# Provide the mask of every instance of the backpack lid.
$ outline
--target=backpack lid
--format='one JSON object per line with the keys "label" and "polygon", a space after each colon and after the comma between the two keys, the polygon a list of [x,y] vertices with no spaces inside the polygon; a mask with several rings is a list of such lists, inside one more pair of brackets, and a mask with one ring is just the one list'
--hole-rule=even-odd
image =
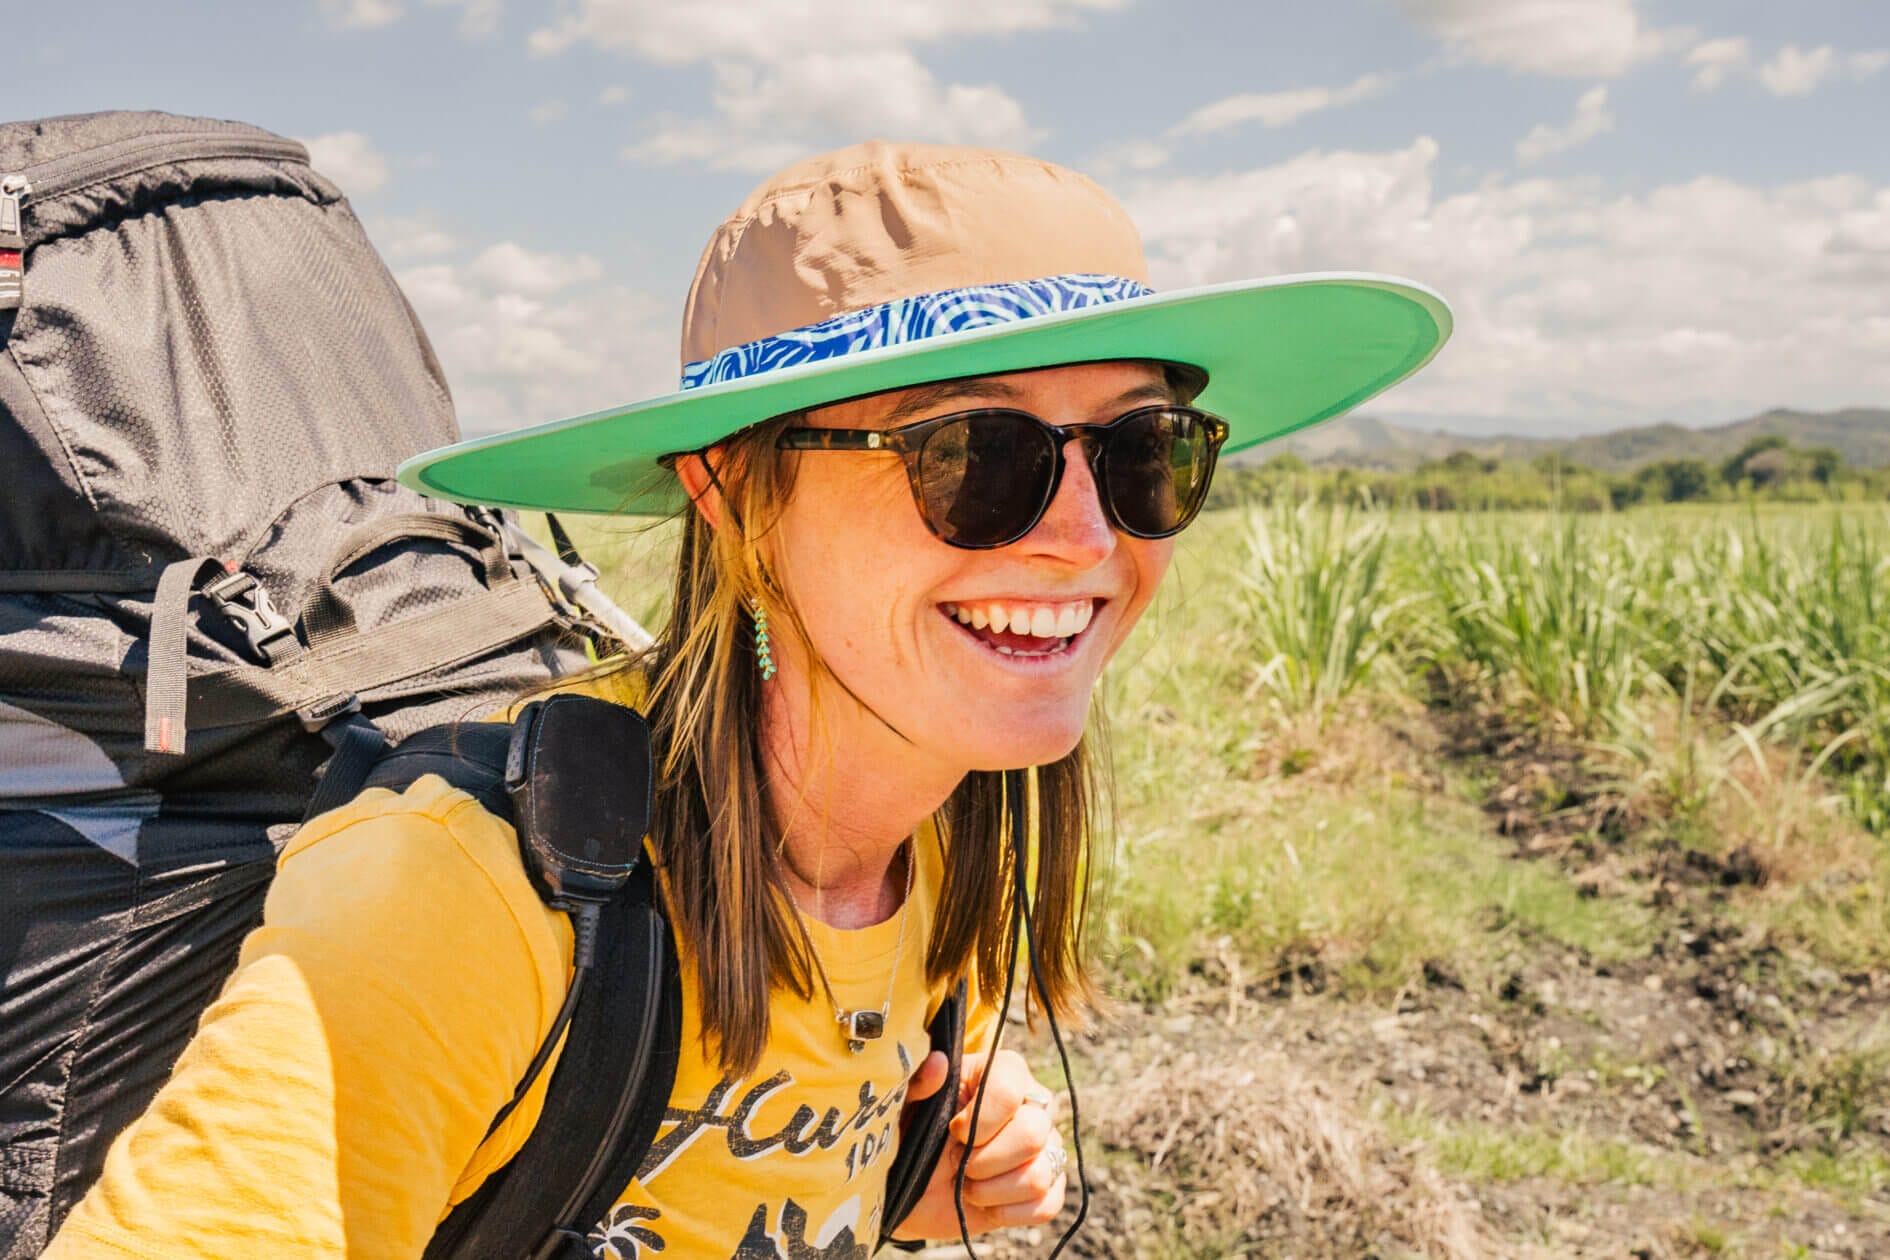
{"label": "backpack lid", "polygon": [[294,503],[328,484],[390,478],[401,459],[457,438],[450,396],[426,335],[338,189],[309,166],[303,146],[242,123],[123,111],[0,125],[0,199],[17,198],[23,271],[21,306],[0,316],[0,464],[7,468],[8,493],[0,504],[0,586],[148,587],[164,563],[209,555],[236,563],[267,542],[272,524]]}

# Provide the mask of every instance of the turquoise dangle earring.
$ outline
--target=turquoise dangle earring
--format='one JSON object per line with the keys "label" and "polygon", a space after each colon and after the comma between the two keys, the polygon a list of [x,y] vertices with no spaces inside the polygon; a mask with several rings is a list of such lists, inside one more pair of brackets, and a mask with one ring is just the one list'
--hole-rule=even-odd
{"label": "turquoise dangle earring", "polygon": [[772,658],[765,606],[757,599],[752,602],[752,612],[755,625],[755,646],[760,673],[764,683],[772,679],[776,672],[776,666]]}

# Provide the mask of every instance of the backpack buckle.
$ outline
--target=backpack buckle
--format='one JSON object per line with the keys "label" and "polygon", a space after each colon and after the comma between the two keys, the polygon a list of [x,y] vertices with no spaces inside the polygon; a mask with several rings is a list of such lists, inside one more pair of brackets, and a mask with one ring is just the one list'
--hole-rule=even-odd
{"label": "backpack buckle", "polygon": [[223,614],[238,624],[245,634],[250,648],[268,664],[274,664],[278,659],[277,648],[285,638],[293,640],[294,632],[291,623],[274,608],[267,591],[253,575],[238,569],[204,583],[200,589]]}

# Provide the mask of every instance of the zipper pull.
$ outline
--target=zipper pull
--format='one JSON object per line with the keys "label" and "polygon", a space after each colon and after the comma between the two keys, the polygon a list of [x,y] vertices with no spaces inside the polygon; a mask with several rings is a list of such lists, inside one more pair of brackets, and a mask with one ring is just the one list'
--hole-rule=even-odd
{"label": "zipper pull", "polygon": [[23,199],[32,191],[31,183],[22,175],[0,176],[0,311],[19,309],[23,303],[23,254],[25,243],[22,229],[21,208]]}

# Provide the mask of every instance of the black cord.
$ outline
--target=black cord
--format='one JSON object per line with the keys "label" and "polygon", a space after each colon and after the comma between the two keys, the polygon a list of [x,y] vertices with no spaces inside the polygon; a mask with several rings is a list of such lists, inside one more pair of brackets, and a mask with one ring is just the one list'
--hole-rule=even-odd
{"label": "black cord", "polygon": [[745,535],[745,527],[738,509],[720,482],[715,466],[709,460],[707,448],[695,453],[700,460],[707,474],[710,484],[716,491],[723,505],[727,510],[738,535]]}
{"label": "black cord", "polygon": [[[1029,915],[1023,915],[1026,930],[1027,954],[1033,977],[1059,1057],[1070,1101],[1071,1136],[1075,1157],[1081,1201],[1074,1219],[1061,1236],[1050,1254],[1052,1260],[1059,1256],[1084,1224],[1090,1207],[1091,1195],[1087,1180],[1081,1137],[1079,1106],[1067,1052],[1049,1000]],[[1016,898],[1021,911],[1024,895],[1021,880],[1016,884]]]}
{"label": "black cord", "polygon": [[[1028,866],[1027,815],[1024,799],[1024,773],[1008,771],[1005,784],[1013,849],[1013,921],[1004,993],[991,1048],[974,1100],[967,1139],[975,1138],[984,1096],[1010,1007],[1020,938],[1025,942],[1031,974],[1044,1009],[1058,1053],[1070,1099],[1072,1144],[1075,1154],[1081,1200],[1075,1219],[1060,1237],[1051,1254],[1051,1260],[1059,1256],[1085,1222],[1091,1199],[1081,1141],[1080,1112],[1067,1052],[1050,1003],[1027,907],[1024,882]],[[972,1143],[967,1140],[954,1176],[954,1204],[963,1244],[968,1256],[974,1256],[964,1209],[962,1192]]]}
{"label": "black cord", "polygon": [[[951,1200],[958,1214],[958,1241],[964,1244],[964,1254],[975,1257],[978,1253],[971,1250],[971,1229],[964,1219],[964,1170],[971,1161],[971,1139],[977,1138],[977,1117],[985,1107],[985,1088],[990,1082],[990,1067],[998,1057],[998,1045],[1004,1041],[1004,1024],[1011,1008],[1011,984],[1017,980],[1017,942],[1023,931],[1017,922],[1020,902],[1011,902],[1011,957],[1004,967],[1004,1001],[998,1004],[998,1028],[990,1037],[990,1058],[985,1059],[985,1072],[977,1081],[977,1096],[971,1100],[971,1129],[966,1131],[966,1142],[958,1154],[958,1168],[951,1184]],[[1005,790],[1015,797],[1019,785],[1014,778],[1005,778]],[[1018,866],[1015,881],[1021,889],[1025,870]],[[1010,828],[1017,832],[1017,815],[1013,809]]]}
{"label": "black cord", "polygon": [[552,536],[556,553],[565,564],[575,567],[580,566],[584,563],[569,534],[555,513],[545,513],[549,531]]}
{"label": "black cord", "polygon": [[538,1049],[513,1095],[495,1116],[488,1130],[488,1137],[497,1130],[522,1101],[545,1066],[572,1019],[581,990],[593,967],[602,906],[602,902],[579,902],[573,907],[574,953],[574,970],[571,984],[552,1027]]}

